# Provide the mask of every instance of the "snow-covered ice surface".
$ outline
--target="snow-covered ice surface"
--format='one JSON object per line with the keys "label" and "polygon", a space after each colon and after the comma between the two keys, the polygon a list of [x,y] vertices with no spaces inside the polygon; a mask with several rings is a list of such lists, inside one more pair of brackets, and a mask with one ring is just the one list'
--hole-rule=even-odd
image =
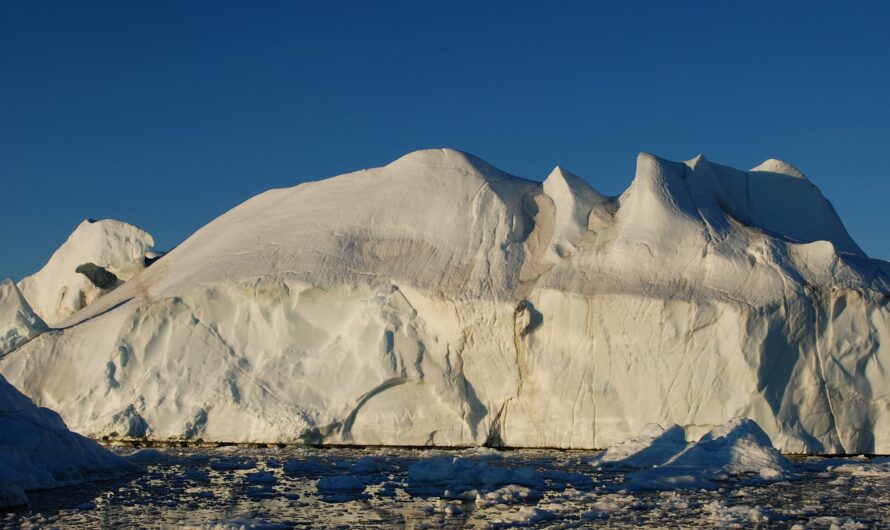
{"label": "snow-covered ice surface", "polygon": [[[632,183],[621,196],[607,198],[561,167],[540,183],[511,176],[475,157],[448,149],[411,153],[386,166],[260,194],[209,223],[160,260],[71,315],[94,295],[70,269],[81,261],[81,248],[70,240],[47,264],[64,263],[58,276],[39,273],[19,285],[39,315],[54,314],[63,330],[41,334],[0,359],[0,373],[39,404],[57,410],[73,430],[97,438],[378,445],[603,448],[638,434],[648,424],[679,425],[693,439],[739,415],[754,419],[782,452],[847,454],[890,452],[890,263],[865,257],[819,189],[789,164],[772,159],[750,171],[739,171],[699,157],[679,164],[641,153]],[[151,239],[137,231],[108,248],[128,259],[143,256]]]}
{"label": "snow-covered ice surface", "polygon": [[[598,456],[588,451],[522,450],[498,452],[471,450],[261,448],[224,448],[218,449],[196,448],[169,448],[139,453],[130,460],[144,467],[146,472],[122,479],[31,495],[31,507],[0,516],[3,527],[59,527],[314,528],[503,528],[510,527],[559,528],[589,527],[778,528],[890,528],[890,471],[887,459],[798,457],[791,462],[795,479],[768,481],[754,476],[728,476],[713,488],[669,491],[635,490],[626,487],[629,470],[590,465]],[[113,449],[124,456],[134,451],[128,448]],[[243,462],[243,466],[229,466],[232,461]]]}
{"label": "snow-covered ice surface", "polygon": [[28,504],[28,492],[78,484],[91,480],[105,479],[134,471],[131,464],[90,440],[69,431],[56,412],[37,406],[14,388],[0,376],[0,508]]}

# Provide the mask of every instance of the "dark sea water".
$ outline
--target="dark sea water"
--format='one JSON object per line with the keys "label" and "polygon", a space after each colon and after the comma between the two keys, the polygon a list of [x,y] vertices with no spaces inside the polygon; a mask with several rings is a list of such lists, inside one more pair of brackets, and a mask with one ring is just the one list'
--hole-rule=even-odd
{"label": "dark sea water", "polygon": [[[144,470],[116,480],[30,494],[30,508],[0,514],[4,528],[495,528],[516,527],[555,528],[621,527],[744,528],[890,528],[890,459],[795,459],[795,480],[764,482],[756,477],[739,477],[719,483],[718,489],[670,491],[629,491],[623,488],[624,475],[621,471],[600,469],[590,464],[595,452],[466,450],[460,451],[384,449],[228,448],[146,449],[129,458]],[[116,452],[128,456],[133,449],[116,448]]]}

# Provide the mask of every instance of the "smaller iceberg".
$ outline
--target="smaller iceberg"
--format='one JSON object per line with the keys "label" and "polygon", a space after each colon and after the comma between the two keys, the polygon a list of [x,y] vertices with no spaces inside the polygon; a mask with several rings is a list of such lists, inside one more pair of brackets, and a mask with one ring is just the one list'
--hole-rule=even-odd
{"label": "smaller iceberg", "polygon": [[598,455],[593,462],[598,467],[634,470],[626,475],[624,488],[631,490],[663,490],[717,488],[717,482],[731,478],[749,476],[755,480],[769,481],[790,479],[794,477],[793,466],[772,444],[771,440],[755,422],[746,418],[735,418],[721,426],[714,428],[696,442],[686,442],[684,430],[675,424],[665,429],[657,425],[648,425],[642,434],[636,437],[607,449]]}
{"label": "smaller iceberg", "polygon": [[103,448],[96,443],[68,430],[58,414],[48,409],[37,406],[0,376],[0,509],[21,506],[28,504],[27,491],[48,489],[79,484],[87,481],[112,478],[124,472],[135,469],[133,465]]}

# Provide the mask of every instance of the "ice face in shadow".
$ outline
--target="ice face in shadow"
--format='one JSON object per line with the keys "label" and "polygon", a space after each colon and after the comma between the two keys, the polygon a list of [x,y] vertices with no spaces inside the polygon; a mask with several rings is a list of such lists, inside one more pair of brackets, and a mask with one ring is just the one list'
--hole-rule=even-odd
{"label": "ice face in shadow", "polygon": [[664,464],[688,448],[685,437],[685,432],[680,426],[672,425],[666,429],[656,424],[648,424],[641,434],[606,449],[592,461],[597,465],[608,466],[620,468],[641,469]]}
{"label": "ice face in shadow", "polygon": [[47,329],[46,325],[43,321],[32,309],[13,281],[5,278],[0,284],[0,357],[27,342]]}
{"label": "ice face in shadow", "polygon": [[38,407],[9,384],[4,378],[0,377],[0,508],[25,505],[28,501],[26,492],[79,484],[85,481],[110,478],[134,469],[130,464],[80,435],[70,432],[57,414],[50,410]]}

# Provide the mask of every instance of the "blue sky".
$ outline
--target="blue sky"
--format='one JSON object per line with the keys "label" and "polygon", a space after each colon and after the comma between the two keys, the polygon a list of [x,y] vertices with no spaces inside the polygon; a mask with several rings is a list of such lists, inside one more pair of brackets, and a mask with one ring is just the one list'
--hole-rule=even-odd
{"label": "blue sky", "polygon": [[783,158],[803,170],[834,204],[855,239],[873,257],[890,259],[890,165],[890,2],[368,2],[38,2],[0,2],[0,275],[18,278],[37,270],[83,218],[119,218],[151,231],[161,248],[170,248],[211,219],[258,192],[386,163],[413,149],[448,146],[468,151],[513,174],[540,180],[558,163],[582,176],[604,193],[618,194],[630,183],[639,150],[674,159],[688,159],[701,152],[712,160],[747,169],[770,157]]}

